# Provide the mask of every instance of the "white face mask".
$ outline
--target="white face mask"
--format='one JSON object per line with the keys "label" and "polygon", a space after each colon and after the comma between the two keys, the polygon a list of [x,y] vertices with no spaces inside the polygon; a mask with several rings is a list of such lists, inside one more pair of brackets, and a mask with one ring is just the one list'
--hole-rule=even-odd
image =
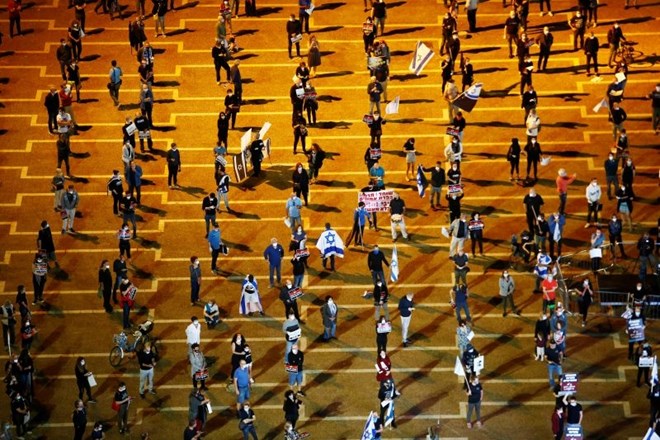
{"label": "white face mask", "polygon": [[328,304],[332,305],[334,303],[332,299],[329,299],[328,302]]}
{"label": "white face mask", "polygon": [[199,322],[197,321],[193,321],[193,325],[196,327],[200,326],[199,325]]}
{"label": "white face mask", "polygon": [[299,173],[302,172],[302,167],[298,167],[297,170]]}
{"label": "white face mask", "polygon": [[277,242],[276,242],[272,244],[273,249],[274,248],[277,248]]}
{"label": "white face mask", "polygon": [[105,265],[105,269],[109,269],[110,267],[110,265]]}
{"label": "white face mask", "polygon": [[292,284],[290,283],[286,283],[286,287],[289,288],[293,287],[292,286]]}
{"label": "white face mask", "polygon": [[83,359],[80,363],[81,366],[84,366],[86,363]]}

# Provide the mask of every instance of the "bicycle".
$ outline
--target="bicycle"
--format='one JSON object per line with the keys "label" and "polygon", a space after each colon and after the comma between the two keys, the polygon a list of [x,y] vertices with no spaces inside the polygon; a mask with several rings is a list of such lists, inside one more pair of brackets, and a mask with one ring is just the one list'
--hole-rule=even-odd
{"label": "bicycle", "polygon": [[126,353],[135,353],[142,350],[146,344],[150,344],[152,351],[157,354],[156,340],[149,335],[153,328],[153,321],[146,321],[146,322],[138,326],[138,330],[133,333],[134,341],[130,344],[128,335],[123,331],[113,336],[114,347],[110,350],[109,357],[110,365],[116,368],[122,363]]}
{"label": "bicycle", "polygon": [[617,50],[613,60],[615,65],[623,62],[624,63],[629,66],[636,60],[640,59],[644,54],[640,51],[634,49],[633,47],[636,43],[632,42],[624,41]]}

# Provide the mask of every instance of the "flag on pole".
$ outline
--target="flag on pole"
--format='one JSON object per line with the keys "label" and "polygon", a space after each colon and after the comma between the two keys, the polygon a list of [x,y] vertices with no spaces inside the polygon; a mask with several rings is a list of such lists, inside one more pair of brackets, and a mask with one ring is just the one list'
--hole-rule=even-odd
{"label": "flag on pole", "polygon": [[648,428],[648,429],[642,440],[660,440],[660,436],[659,436],[654,432],[653,428]]}
{"label": "flag on pole", "polygon": [[428,182],[421,165],[419,165],[417,171],[417,184],[418,192],[421,199],[425,196],[425,192],[427,185],[428,187]]}
{"label": "flag on pole", "polygon": [[464,377],[466,376],[464,368],[462,363],[459,357],[457,355],[454,369],[454,373],[458,376],[462,376]]}
{"label": "flag on pole", "polygon": [[397,245],[394,245],[392,253],[391,261],[390,266],[390,276],[391,282],[395,283],[398,281],[399,271],[398,256],[398,252],[396,246]]}
{"label": "flag on pole", "polygon": [[477,83],[468,88],[468,90],[462,93],[456,98],[452,102],[453,105],[468,113],[472,111],[476,104],[481,92],[483,84],[481,83]]}
{"label": "flag on pole", "polygon": [[243,152],[233,155],[233,167],[235,175],[236,180],[237,184],[248,177],[248,172],[246,162],[245,154]]}
{"label": "flag on pole", "polygon": [[609,108],[609,106],[608,102],[606,98],[604,98],[592,108],[595,113],[598,113],[601,109],[602,108]]}
{"label": "flag on pole", "polygon": [[245,151],[247,149],[251,142],[252,138],[252,128],[250,128],[250,129],[246,131],[244,135],[241,138],[241,151]]}
{"label": "flag on pole", "polygon": [[269,122],[265,122],[258,134],[258,139],[264,140],[266,134],[271,127],[273,125]]}
{"label": "flag on pole", "polygon": [[419,76],[424,68],[429,62],[433,58],[434,54],[432,50],[423,43],[418,40],[414,53],[413,58],[411,62],[408,70],[416,74],[415,75]]}
{"label": "flag on pole", "polygon": [[385,109],[385,113],[389,115],[390,114],[398,114],[399,112],[400,96],[396,96],[394,100],[387,104],[386,108]]}
{"label": "flag on pole", "polygon": [[383,422],[383,426],[386,427],[390,426],[394,421],[394,409],[395,404],[394,400],[390,400],[389,403],[387,411],[385,413],[385,419]]}
{"label": "flag on pole", "polygon": [[361,440],[372,440],[374,436],[375,430],[375,421],[377,416],[374,412],[370,412],[365,424],[362,435]]}
{"label": "flag on pole", "polygon": [[657,360],[657,356],[654,356],[654,360],[652,369],[651,380],[652,386],[657,386],[658,384],[658,371]]}

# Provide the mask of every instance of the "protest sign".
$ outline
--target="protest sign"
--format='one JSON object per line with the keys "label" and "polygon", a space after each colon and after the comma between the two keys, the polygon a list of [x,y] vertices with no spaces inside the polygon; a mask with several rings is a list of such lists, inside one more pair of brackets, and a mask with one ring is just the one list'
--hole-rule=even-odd
{"label": "protest sign", "polygon": [[389,208],[390,202],[393,197],[393,190],[381,190],[383,191],[363,192],[358,193],[358,202],[365,202],[365,209],[369,212],[389,212]]}

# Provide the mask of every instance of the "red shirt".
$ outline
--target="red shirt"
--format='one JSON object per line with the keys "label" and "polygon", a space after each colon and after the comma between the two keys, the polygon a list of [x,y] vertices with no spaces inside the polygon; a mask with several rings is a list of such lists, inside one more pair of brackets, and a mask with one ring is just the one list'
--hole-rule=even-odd
{"label": "red shirt", "polygon": [[557,281],[553,279],[554,280],[550,281],[546,279],[541,284],[544,293],[544,297],[547,296],[547,300],[555,300],[556,298],[556,294],[555,292],[558,286],[558,285]]}
{"label": "red shirt", "polygon": [[570,177],[564,176],[558,176],[556,180],[556,184],[557,192],[560,193],[566,193],[568,188],[568,185],[572,183],[576,178],[576,176],[574,175]]}
{"label": "red shirt", "polygon": [[64,90],[60,90],[59,94],[60,100],[60,107],[64,107],[72,105],[72,99],[71,95],[67,94]]}
{"label": "red shirt", "polygon": [[15,18],[20,16],[21,6],[20,2],[15,0],[9,0],[8,5],[8,9],[10,17]]}

